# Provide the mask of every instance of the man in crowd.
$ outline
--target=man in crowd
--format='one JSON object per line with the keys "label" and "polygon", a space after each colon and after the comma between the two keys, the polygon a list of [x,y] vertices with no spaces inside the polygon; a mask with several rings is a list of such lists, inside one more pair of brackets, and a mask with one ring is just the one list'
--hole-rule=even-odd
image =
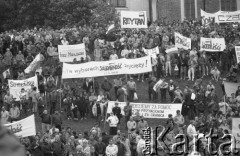
{"label": "man in crowd", "polygon": [[10,110],[9,114],[11,122],[18,121],[20,118],[20,111],[17,105],[18,104],[12,104],[12,108]]}
{"label": "man in crowd", "polygon": [[137,87],[136,89],[136,84],[133,80],[133,77],[130,77],[130,79],[127,83],[128,92],[129,100],[131,103],[134,99],[134,93],[136,93],[136,91]]}

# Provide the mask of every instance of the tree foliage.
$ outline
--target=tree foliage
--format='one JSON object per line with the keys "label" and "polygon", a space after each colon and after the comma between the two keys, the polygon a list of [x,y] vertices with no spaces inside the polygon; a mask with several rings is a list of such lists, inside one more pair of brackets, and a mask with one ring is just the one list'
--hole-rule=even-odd
{"label": "tree foliage", "polygon": [[115,9],[103,2],[98,0],[0,0],[0,31],[12,29],[29,28],[33,28],[34,26],[41,27],[45,27],[49,26],[53,28],[58,28],[69,25],[79,25],[86,24],[99,23],[99,24],[114,20],[116,18]]}

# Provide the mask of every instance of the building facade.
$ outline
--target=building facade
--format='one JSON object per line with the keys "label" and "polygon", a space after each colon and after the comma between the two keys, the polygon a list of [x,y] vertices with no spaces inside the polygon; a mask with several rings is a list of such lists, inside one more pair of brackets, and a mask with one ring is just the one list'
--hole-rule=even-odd
{"label": "building facade", "polygon": [[180,20],[197,18],[201,17],[200,12],[201,9],[206,11],[207,12],[212,13],[216,12],[220,10],[225,11],[233,11],[240,10],[240,0],[109,0],[109,4],[113,5],[116,9],[116,10],[120,12],[121,10],[142,11],[147,11],[147,13],[149,21],[154,21],[158,19],[166,19],[170,21],[176,20]]}

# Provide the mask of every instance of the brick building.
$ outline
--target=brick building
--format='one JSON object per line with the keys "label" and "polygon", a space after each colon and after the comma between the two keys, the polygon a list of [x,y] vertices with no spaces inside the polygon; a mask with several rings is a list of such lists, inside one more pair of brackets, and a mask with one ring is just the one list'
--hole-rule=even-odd
{"label": "brick building", "polygon": [[166,18],[169,20],[182,20],[185,18],[189,19],[192,18],[199,18],[200,16],[200,9],[204,10],[207,12],[212,13],[216,12],[220,10],[225,11],[233,11],[240,10],[240,0],[107,0],[111,5],[115,6],[117,11],[125,10],[140,11],[147,11],[148,16],[150,21],[154,21],[158,19],[161,19]]}

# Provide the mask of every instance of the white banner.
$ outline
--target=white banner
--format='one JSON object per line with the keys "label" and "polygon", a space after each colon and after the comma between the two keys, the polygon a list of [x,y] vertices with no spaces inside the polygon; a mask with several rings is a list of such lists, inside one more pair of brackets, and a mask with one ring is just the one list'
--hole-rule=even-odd
{"label": "white banner", "polygon": [[240,147],[240,118],[232,118],[232,134],[234,137],[236,141],[236,145],[232,147],[235,147],[239,149]]}
{"label": "white banner", "polygon": [[76,58],[77,61],[81,60],[81,58],[82,56],[85,60],[86,55],[85,46],[84,42],[83,44],[71,45],[58,45],[59,57],[60,62],[74,62],[72,61]]}
{"label": "white banner", "polygon": [[203,51],[213,52],[218,51],[216,52],[222,51],[226,48],[225,39],[223,38],[205,38],[201,37],[200,42],[200,49],[201,51],[205,50]]}
{"label": "white banner", "polygon": [[215,16],[215,23],[229,23],[240,22],[240,10],[232,12],[220,11],[214,14]]}
{"label": "white banner", "polygon": [[240,46],[235,46],[235,50],[236,54],[237,63],[240,63]]}
{"label": "white banner", "polygon": [[[168,118],[168,115],[171,114],[174,116],[175,115],[177,110],[182,110],[182,104],[165,104],[147,103],[130,103],[130,104],[132,107],[132,113],[134,117],[138,111],[140,114],[140,116],[144,116],[146,118]],[[109,101],[108,104],[107,113],[111,113],[112,112],[112,108],[114,107],[116,102],[114,101]],[[118,102],[118,104],[122,111],[122,115],[124,115],[123,109],[126,104],[125,102]]]}
{"label": "white banner", "polygon": [[6,127],[13,133],[18,137],[22,137],[35,136],[36,134],[36,128],[34,115],[32,115],[28,117],[16,122],[9,124],[5,124],[4,126]]}
{"label": "white banner", "polygon": [[26,73],[30,73],[30,72],[35,70],[39,64],[41,60],[41,57],[39,53],[30,64],[24,71]]}
{"label": "white banner", "polygon": [[145,57],[134,59],[124,59],[126,58],[116,60],[97,62],[91,62],[80,64],[69,64],[63,63],[63,68],[62,77],[63,79],[74,78],[78,78],[95,77],[112,75],[131,74],[136,74],[150,72],[152,71],[151,60],[151,56],[147,56]]}
{"label": "white banner", "polygon": [[186,50],[191,49],[191,38],[188,38],[184,36],[179,33],[176,33],[175,31],[175,46],[179,48],[182,48]]}
{"label": "white banner", "polygon": [[147,28],[147,16],[146,11],[121,11],[121,28]]}
{"label": "white banner", "polygon": [[155,92],[159,90],[161,85],[163,82],[164,81],[160,79],[154,86],[153,89]]}
{"label": "white banner", "polygon": [[152,49],[147,49],[143,48],[143,50],[145,54],[150,56],[154,58],[158,57],[157,56],[158,53],[159,55],[159,50],[158,46]]}
{"label": "white banner", "polygon": [[8,80],[8,82],[10,94],[12,94],[15,99],[16,97],[16,101],[19,101],[20,99],[19,97],[21,89],[24,88],[26,90],[32,89],[31,88],[32,85],[36,87],[38,90],[38,83],[37,76],[35,76],[28,79],[22,80]]}
{"label": "white banner", "polygon": [[201,10],[202,24],[202,25],[206,27],[207,26],[214,22],[215,16],[215,14],[204,12],[206,11]]}
{"label": "white banner", "polygon": [[166,52],[168,54],[178,53],[178,48],[176,47],[171,47],[173,48],[166,49],[165,53]]}
{"label": "white banner", "polygon": [[227,97],[231,97],[231,94],[234,93],[235,94],[238,89],[238,86],[240,86],[240,83],[228,82],[224,82],[225,94],[226,92]]}

